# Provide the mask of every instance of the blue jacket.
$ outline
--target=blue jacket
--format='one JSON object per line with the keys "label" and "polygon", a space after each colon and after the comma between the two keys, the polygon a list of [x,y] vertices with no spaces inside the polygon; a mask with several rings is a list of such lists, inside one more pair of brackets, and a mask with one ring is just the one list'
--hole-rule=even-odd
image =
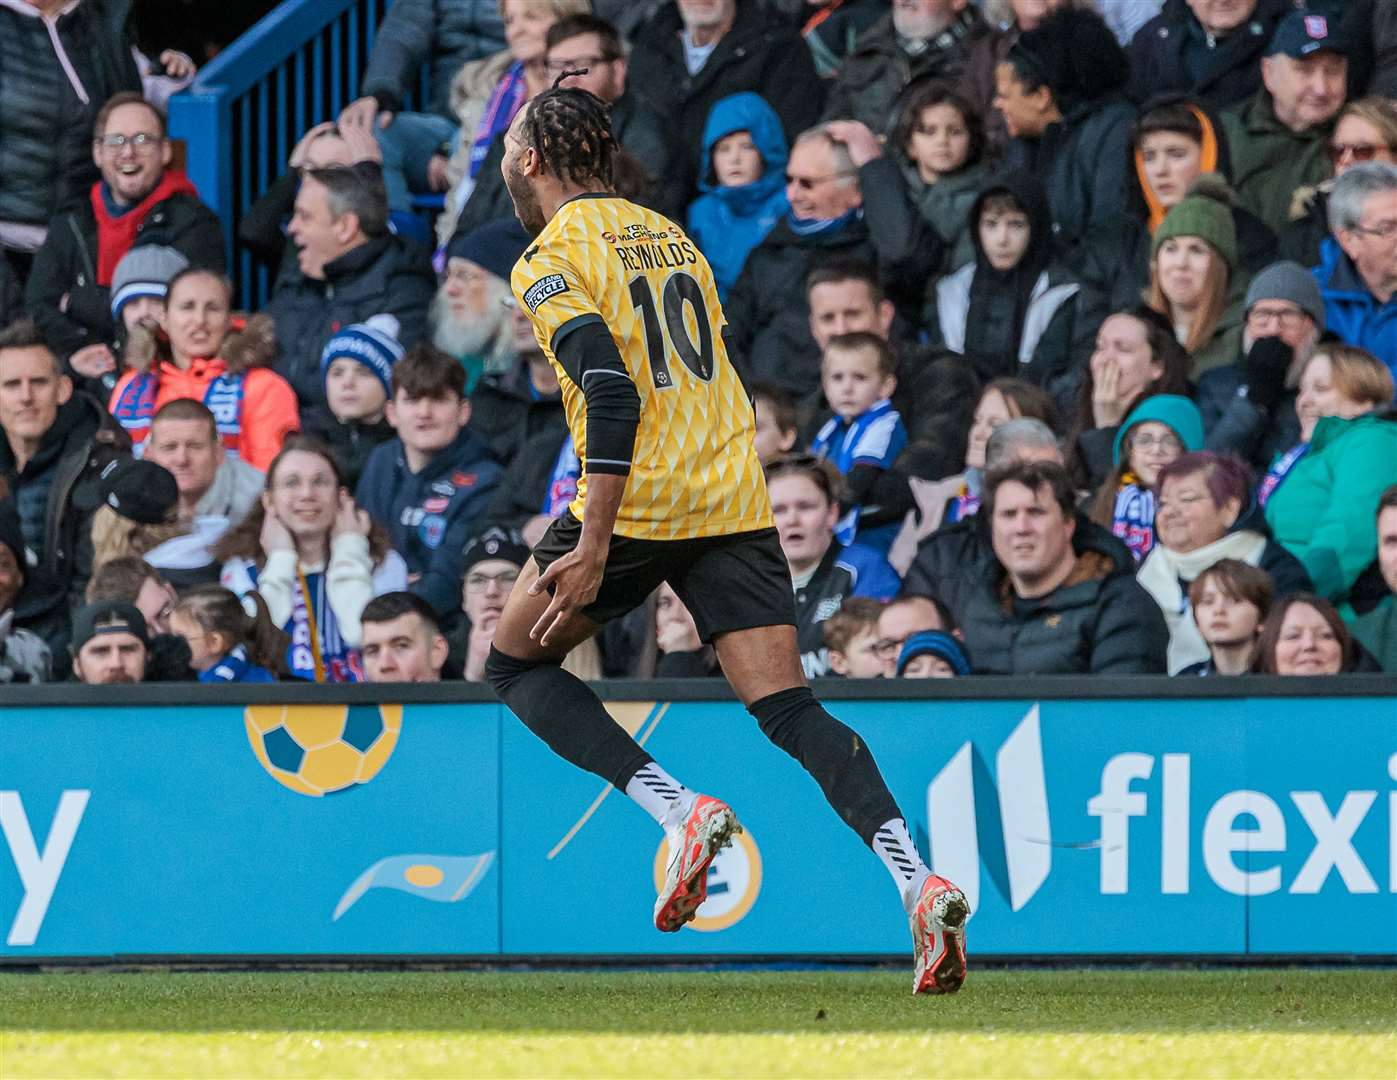
{"label": "blue jacket", "polygon": [[1325,303],[1326,328],[1347,344],[1365,349],[1384,362],[1397,377],[1397,297],[1380,306],[1359,276],[1350,259],[1344,254],[1337,241],[1331,235],[1321,243],[1321,264],[1313,270]]}
{"label": "blue jacket", "polygon": [[[757,246],[789,208],[785,193],[785,167],[789,153],[779,117],[760,95],[746,91],[725,97],[712,106],[704,133],[699,188],[705,193],[689,206],[688,231],[703,252],[713,271],[720,297],[725,300],[752,249]],[[748,130],[763,160],[764,172],[757,181],[735,188],[718,186],[712,167],[712,147],[726,135]]]}
{"label": "blue jacket", "polygon": [[463,571],[462,562],[466,542],[477,532],[502,470],[482,440],[464,429],[416,475],[409,470],[402,441],[397,437],[377,447],[369,457],[356,492],[356,502],[390,533],[394,547],[405,560],[410,574],[419,575],[409,589],[429,602],[442,617],[460,608]]}

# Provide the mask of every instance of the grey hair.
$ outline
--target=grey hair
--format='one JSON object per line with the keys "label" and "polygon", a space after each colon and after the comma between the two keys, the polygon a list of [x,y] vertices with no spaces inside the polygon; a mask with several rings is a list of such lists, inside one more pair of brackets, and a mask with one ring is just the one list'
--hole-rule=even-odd
{"label": "grey hair", "polygon": [[1353,230],[1360,224],[1365,203],[1370,197],[1397,190],[1397,164],[1386,162],[1372,161],[1352,167],[1336,179],[1328,199],[1328,222],[1331,233],[1337,233],[1341,230]]}
{"label": "grey hair", "polygon": [[833,156],[835,171],[838,175],[836,182],[843,186],[851,186],[857,183],[857,170],[853,163],[846,145],[831,136],[826,125],[822,124],[803,131],[796,138],[791,150],[803,143],[817,141],[829,148]]}
{"label": "grey hair", "polygon": [[987,472],[1008,464],[1016,451],[1022,448],[1051,449],[1061,454],[1060,442],[1050,427],[1040,420],[1026,416],[1004,422],[992,432],[986,444],[985,457],[985,468]]}
{"label": "grey hair", "polygon": [[361,231],[370,238],[387,235],[389,215],[386,192],[381,167],[374,163],[363,162],[348,166],[333,166],[305,171],[305,175],[323,185],[327,191],[327,202],[331,216],[337,219],[351,212],[358,218]]}

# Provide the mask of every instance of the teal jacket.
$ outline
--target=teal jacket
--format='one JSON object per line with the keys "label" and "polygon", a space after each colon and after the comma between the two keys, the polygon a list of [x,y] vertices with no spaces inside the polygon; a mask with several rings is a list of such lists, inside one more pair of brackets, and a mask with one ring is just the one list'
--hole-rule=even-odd
{"label": "teal jacket", "polygon": [[1350,621],[1349,626],[1354,635],[1377,660],[1385,673],[1397,674],[1397,596],[1388,596],[1375,609]]}
{"label": "teal jacket", "polygon": [[1316,592],[1336,603],[1343,602],[1358,576],[1376,558],[1376,512],[1381,493],[1397,481],[1397,417],[1370,414],[1352,419],[1322,417],[1315,427],[1309,452],[1297,462],[1266,503],[1264,515],[1277,541],[1299,558],[1315,585]]}

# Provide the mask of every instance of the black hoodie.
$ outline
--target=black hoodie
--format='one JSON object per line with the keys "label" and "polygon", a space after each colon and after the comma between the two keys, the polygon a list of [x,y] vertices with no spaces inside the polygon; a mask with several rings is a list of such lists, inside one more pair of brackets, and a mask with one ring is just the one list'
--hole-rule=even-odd
{"label": "black hoodie", "polygon": [[[1063,375],[1073,363],[1076,285],[1066,273],[1055,267],[1051,218],[1044,190],[1035,176],[1022,170],[1005,170],[985,181],[968,215],[976,260],[937,284],[939,341],[964,354],[982,380],[1014,375],[1044,386]],[[986,200],[1007,193],[1028,214],[1030,232],[1027,248],[1013,268],[995,270],[982,245],[979,224]]]}

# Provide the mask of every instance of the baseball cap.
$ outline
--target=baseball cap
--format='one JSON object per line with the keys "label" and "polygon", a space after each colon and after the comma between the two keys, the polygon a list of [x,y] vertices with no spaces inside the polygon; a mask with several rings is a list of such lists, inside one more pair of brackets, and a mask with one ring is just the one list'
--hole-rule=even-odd
{"label": "baseball cap", "polygon": [[129,633],[136,637],[145,645],[149,646],[149,636],[145,620],[139,609],[130,603],[119,601],[98,601],[80,608],[73,614],[72,652],[76,655],[86,644],[99,635],[111,633]]}
{"label": "baseball cap", "polygon": [[108,506],[123,517],[143,524],[160,524],[166,522],[178,503],[179,495],[177,483],[171,473],[160,465],[148,460],[125,457],[113,460],[105,466],[99,475],[97,485],[99,503]]}
{"label": "baseball cap", "polygon": [[1337,35],[1337,28],[1327,16],[1304,9],[1299,9],[1286,15],[1278,25],[1266,52],[1268,56],[1283,54],[1295,59],[1302,59],[1324,49],[1344,53],[1344,46]]}

